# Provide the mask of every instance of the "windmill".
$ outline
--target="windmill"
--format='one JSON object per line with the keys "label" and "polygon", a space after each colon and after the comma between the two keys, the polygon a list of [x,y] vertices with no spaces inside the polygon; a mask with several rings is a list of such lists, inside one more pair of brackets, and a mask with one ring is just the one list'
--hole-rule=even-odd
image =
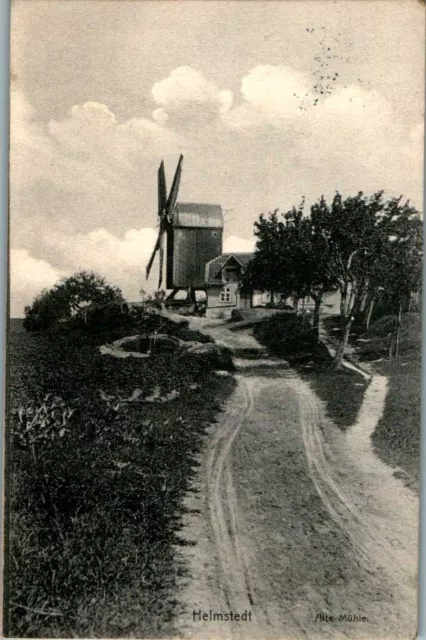
{"label": "windmill", "polygon": [[146,269],[146,279],[148,279],[157,251],[159,251],[159,278],[158,289],[161,288],[163,277],[164,249],[164,236],[169,229],[172,222],[174,208],[176,204],[182,169],[183,155],[180,155],[179,161],[177,166],[169,196],[167,197],[166,179],[165,174],[164,162],[162,160],[158,172],[158,204],[159,234],[154,249]]}
{"label": "windmill", "polygon": [[222,254],[223,215],[221,206],[216,204],[194,203],[178,203],[177,199],[182,172],[183,155],[180,155],[169,196],[167,192],[164,162],[162,161],[158,170],[158,208],[159,232],[153,252],[146,268],[146,278],[148,278],[157,254],[159,254],[159,273],[158,288],[160,289],[163,282],[163,275],[165,244],[165,237],[167,241],[166,250],[167,267],[166,272],[166,289],[172,289],[171,298],[180,290],[185,290],[195,297],[195,290],[205,290],[205,268],[207,263]]}

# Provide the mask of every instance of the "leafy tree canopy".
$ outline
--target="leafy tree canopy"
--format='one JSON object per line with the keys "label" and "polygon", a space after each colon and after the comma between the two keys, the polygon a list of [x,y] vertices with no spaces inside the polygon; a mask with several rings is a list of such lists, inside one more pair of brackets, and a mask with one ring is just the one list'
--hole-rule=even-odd
{"label": "leafy tree canopy", "polygon": [[25,308],[25,314],[24,327],[28,330],[44,330],[57,323],[74,317],[84,320],[86,316],[88,309],[114,303],[123,303],[123,297],[120,289],[107,283],[103,277],[91,271],[81,271],[68,278],[64,278],[50,290],[45,289],[35,298],[32,305]]}
{"label": "leafy tree canopy", "polygon": [[340,291],[341,301],[342,342],[336,356],[336,363],[341,363],[353,316],[364,304],[367,297],[374,298],[379,290],[386,291],[387,296],[401,305],[421,286],[422,248],[422,224],[418,211],[400,198],[385,199],[381,190],[369,197],[362,192],[344,199],[338,191],[329,204],[323,196],[305,213],[303,199],[299,206],[279,216],[278,209],[266,216],[261,214],[255,225],[257,243],[255,255],[246,272],[242,285],[243,290],[267,290],[298,297],[309,295],[315,300],[315,327],[319,327],[319,310],[324,292],[333,288]]}

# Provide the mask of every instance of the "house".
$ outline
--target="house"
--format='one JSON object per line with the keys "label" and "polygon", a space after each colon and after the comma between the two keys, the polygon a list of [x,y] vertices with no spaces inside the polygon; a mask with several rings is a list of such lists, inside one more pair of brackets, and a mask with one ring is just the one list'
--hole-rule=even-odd
{"label": "house", "polygon": [[253,253],[225,253],[206,263],[205,270],[205,285],[207,297],[207,302],[206,315],[209,317],[229,317],[233,309],[244,309],[251,308],[252,304],[252,296],[243,294],[239,289],[239,285],[243,273],[247,265],[253,257]]}
{"label": "house", "polygon": [[[331,315],[335,316],[340,314],[340,309],[341,295],[339,290],[334,290],[332,291],[328,291],[324,293],[320,311],[323,316]],[[286,301],[293,306],[299,312],[313,312],[315,307],[315,301],[309,296],[297,300],[296,298],[290,298]]]}
{"label": "house", "polygon": [[[239,283],[246,267],[255,254],[252,253],[225,253],[207,262],[205,269],[205,286],[207,299],[206,316],[211,317],[229,317],[234,309],[241,310],[264,306],[270,302],[271,297],[269,292],[254,291],[251,295],[242,293],[239,288]],[[340,291],[329,291],[324,294],[321,310],[321,315],[340,315]],[[306,297],[298,300],[292,297],[282,301],[300,312],[310,312],[314,311],[315,303],[311,297]]]}

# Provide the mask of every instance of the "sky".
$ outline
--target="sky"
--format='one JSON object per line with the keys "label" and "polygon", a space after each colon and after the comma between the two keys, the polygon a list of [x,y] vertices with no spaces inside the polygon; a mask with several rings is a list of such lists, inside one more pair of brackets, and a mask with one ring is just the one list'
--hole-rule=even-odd
{"label": "sky", "polygon": [[11,316],[20,316],[40,290],[79,270],[93,269],[121,288],[128,300],[138,300],[140,289],[152,290],[158,280],[155,267],[147,284],[143,274],[157,235],[157,168],[164,158],[169,186],[180,154],[185,155],[179,200],[222,204],[225,214],[224,251],[250,251],[254,249],[253,224],[260,214],[279,209],[285,212],[305,197],[308,206],[323,194],[330,199],[337,190],[345,196],[384,189],[387,196],[402,195],[422,210],[423,178],[425,15],[420,0],[254,0],[250,1],[182,0],[14,0],[12,7],[12,59],[10,173]]}

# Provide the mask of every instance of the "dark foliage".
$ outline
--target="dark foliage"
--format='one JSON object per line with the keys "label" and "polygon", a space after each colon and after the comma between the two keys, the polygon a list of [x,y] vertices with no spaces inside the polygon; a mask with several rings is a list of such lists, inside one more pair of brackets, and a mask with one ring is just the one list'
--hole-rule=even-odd
{"label": "dark foliage", "polygon": [[25,308],[25,318],[22,324],[27,331],[44,331],[64,322],[77,324],[87,322],[87,318],[90,313],[96,315],[102,306],[101,320],[111,322],[109,308],[113,309],[113,315],[117,315],[113,305],[118,306],[123,302],[122,292],[117,288],[108,284],[103,277],[93,272],[82,271],[64,279],[49,290],[43,290],[34,300],[32,305]]}
{"label": "dark foliage", "polygon": [[230,322],[240,322],[244,320],[244,317],[242,313],[239,309],[233,309],[231,312]]}
{"label": "dark foliage", "polygon": [[283,313],[275,314],[261,323],[254,326],[254,334],[261,343],[268,347],[272,354],[277,355],[288,360],[303,378],[308,381],[318,396],[325,404],[329,418],[341,429],[345,430],[354,424],[363,398],[366,386],[365,380],[355,372],[344,369],[336,370],[331,366],[332,360],[325,346],[317,343],[309,320],[302,317]]}
{"label": "dark foliage", "polygon": [[322,344],[317,344],[311,323],[307,318],[286,313],[276,313],[261,323],[255,325],[253,331],[255,336],[259,341],[270,349],[274,354],[282,356],[290,361],[294,360],[301,361],[303,358],[314,359],[318,362],[323,361],[328,363],[329,357],[326,349]]}
{"label": "dark foliage", "polygon": [[[181,501],[196,468],[195,459],[206,427],[232,388],[232,379],[215,376],[196,358],[184,353],[159,355],[149,361],[102,356],[96,346],[103,334],[76,329],[68,333],[11,334],[11,403],[12,471],[9,488],[11,521],[10,528],[9,607],[6,611],[7,634],[20,637],[104,637],[112,635],[164,636],[172,633],[171,620],[177,604],[174,598],[178,573],[184,570],[176,550],[179,543],[177,536],[182,512]],[[126,402],[137,388],[141,391],[140,400],[159,388],[164,395],[175,389],[181,395],[166,405]]]}

